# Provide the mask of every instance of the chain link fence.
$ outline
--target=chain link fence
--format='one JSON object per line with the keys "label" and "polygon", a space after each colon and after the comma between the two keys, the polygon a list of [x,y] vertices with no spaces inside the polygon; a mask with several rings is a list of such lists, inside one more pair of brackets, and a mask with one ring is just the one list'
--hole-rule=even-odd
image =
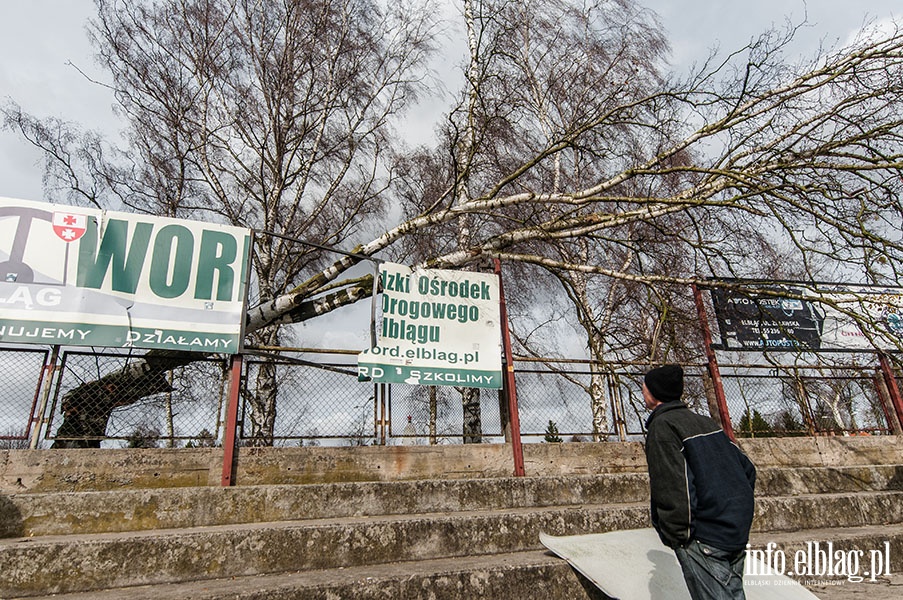
{"label": "chain link fence", "polygon": [[[141,365],[141,358],[109,350],[101,352],[69,351],[59,354],[54,377],[42,379],[52,355],[44,350],[0,349],[0,363],[9,381],[0,394],[0,441],[8,447],[27,447],[36,409],[46,396],[47,407],[40,447],[70,444],[106,447],[189,447],[218,445],[222,441],[230,374],[229,357],[204,357],[159,376],[139,377],[124,389],[115,374]],[[378,384],[358,381],[354,351],[284,351],[268,353],[252,352],[244,357],[238,415],[238,443],[248,446],[415,444],[461,444],[465,411],[460,388]],[[876,366],[819,367],[725,366],[720,369],[727,403],[737,437],[805,435],[893,434],[893,409]],[[523,441],[597,441],[642,440],[646,415],[640,388],[646,366],[625,364],[593,368],[588,362],[518,360],[515,371],[519,416]],[[496,390],[480,390],[478,410],[467,411],[483,442],[505,441],[506,401]],[[710,415],[714,400],[704,365],[687,365],[684,400],[697,412]]]}
{"label": "chain link fence", "polygon": [[71,351],[62,354],[46,428],[46,439],[55,442],[107,442],[111,445],[134,447],[155,447],[210,446],[220,439],[226,395],[225,386],[228,362],[223,359],[200,357],[188,365],[177,367],[161,377],[138,379],[131,389],[125,389],[113,376],[133,366],[140,358],[110,351],[102,352]]}
{"label": "chain link fence", "polygon": [[[563,441],[627,441],[642,440],[644,436],[644,424],[648,414],[641,394],[643,376],[648,367],[634,364],[608,364],[593,370],[589,362],[571,360],[567,361],[529,361],[525,367],[516,369],[518,403],[522,437],[548,439],[556,436]],[[694,410],[708,415],[707,401],[702,378],[703,368],[697,365],[686,365],[685,370],[685,391],[683,399]]]}
{"label": "chain link fence", "polygon": [[0,372],[4,373],[5,384],[0,389],[0,448],[10,449],[27,448],[32,428],[33,417],[38,405],[44,373],[44,366],[48,363],[50,353],[46,350],[16,350],[0,348]]}
{"label": "chain link fence", "polygon": [[351,360],[339,361],[335,355],[313,355],[287,351],[270,358],[252,357],[245,362],[239,417],[239,436],[243,445],[318,445],[331,440],[343,440],[352,445],[371,445],[378,435],[374,384],[358,381],[356,363]]}
{"label": "chain link fence", "polygon": [[893,432],[891,423],[893,409],[883,390],[883,381],[874,367],[860,366],[834,367],[748,367],[735,369],[729,374],[722,373],[726,398],[733,425],[738,436],[753,437],[815,435],[885,435]]}
{"label": "chain link fence", "polygon": [[[462,395],[458,388],[446,386],[429,386],[398,385],[386,387],[389,394],[389,435],[401,444],[440,444],[459,443],[462,438],[462,424],[464,420],[464,408]],[[479,393],[479,428],[484,442],[505,441],[502,429],[502,412],[500,394],[497,390],[481,389]]]}

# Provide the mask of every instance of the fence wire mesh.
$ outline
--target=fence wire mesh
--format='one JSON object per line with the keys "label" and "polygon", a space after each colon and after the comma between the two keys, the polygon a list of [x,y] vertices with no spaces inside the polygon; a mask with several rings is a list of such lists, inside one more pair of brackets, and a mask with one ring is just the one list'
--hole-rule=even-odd
{"label": "fence wire mesh", "polygon": [[4,373],[5,386],[0,387],[0,448],[12,449],[28,447],[28,439],[31,432],[32,419],[38,404],[43,379],[44,367],[48,360],[49,352],[45,350],[14,350],[0,349],[0,372]]}
{"label": "fence wire mesh", "polygon": [[[71,441],[102,447],[173,447],[217,445],[223,438],[230,370],[228,357],[201,358],[160,376],[140,378],[124,389],[115,375],[140,364],[141,358],[116,352],[71,351],[60,354],[55,375],[43,388],[40,381],[51,354],[45,350],[0,349],[0,367],[5,369],[9,383],[0,394],[0,440],[7,446],[26,447],[35,409],[46,386],[49,403],[42,445]],[[320,353],[300,350],[244,357],[240,393],[238,436],[241,445],[345,445],[462,443],[465,414],[460,388],[378,384],[358,381],[353,351]],[[721,377],[734,430],[738,437],[802,435],[893,434],[895,414],[879,371],[869,364],[843,367],[722,366]],[[515,375],[521,433],[526,442],[642,440],[646,415],[640,388],[645,367],[634,365],[606,365],[603,371],[581,361],[542,362],[517,361]],[[469,423],[477,428],[482,442],[503,442],[507,417],[502,396],[496,390],[481,390],[478,410],[467,411]],[[684,400],[697,412],[713,415],[714,398],[703,365],[687,365]]]}
{"label": "fence wire mesh", "polygon": [[823,369],[808,367],[789,367],[779,369],[747,368],[728,375],[722,375],[729,410],[737,436],[748,437],[849,434],[887,434],[892,432],[890,406],[882,394],[880,381],[874,368],[854,367]]}
{"label": "fence wire mesh", "polygon": [[[390,435],[401,444],[442,444],[457,443],[462,440],[462,424],[464,420],[464,408],[462,396],[458,388],[445,386],[429,386],[395,385],[387,388],[389,392]],[[484,389],[479,391],[478,427],[484,441],[499,441],[503,436],[499,391]]]}
{"label": "fence wire mesh", "polygon": [[212,446],[220,436],[225,398],[226,360],[214,358],[201,358],[158,377],[139,379],[128,388],[115,379],[116,375],[141,360],[133,356],[109,352],[102,353],[77,351],[63,353],[48,428],[48,439],[56,441],[87,441],[119,440],[129,447],[174,447],[184,445]]}
{"label": "fence wire mesh", "polygon": [[[588,362],[568,361],[562,364],[547,362],[540,366],[533,363],[529,367],[516,370],[518,403],[522,436],[546,439],[552,437],[552,431],[563,441],[624,441],[642,439],[647,415],[641,391],[644,370],[638,366],[623,364],[609,364],[593,370]],[[696,366],[687,366],[684,400],[694,410],[708,414],[707,402],[702,381],[702,370]]]}
{"label": "fence wire mesh", "polygon": [[287,353],[285,357],[276,357],[269,360],[253,359],[246,362],[243,380],[240,417],[240,435],[243,445],[304,445],[319,444],[321,440],[342,438],[352,445],[371,445],[377,437],[374,387],[372,383],[358,381],[356,365],[338,362],[313,362],[325,357],[298,358],[294,359]]}

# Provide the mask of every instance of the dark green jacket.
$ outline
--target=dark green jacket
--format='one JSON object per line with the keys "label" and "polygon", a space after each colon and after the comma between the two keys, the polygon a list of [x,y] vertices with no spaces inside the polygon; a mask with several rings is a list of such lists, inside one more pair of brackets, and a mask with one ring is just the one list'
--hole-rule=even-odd
{"label": "dark green jacket", "polygon": [[755,467],[712,419],[692,412],[681,402],[669,402],[658,405],[646,421],[647,435],[645,448],[650,478],[652,522],[663,542],[670,547],[685,546],[690,540],[695,539],[726,551],[746,549],[754,508]]}

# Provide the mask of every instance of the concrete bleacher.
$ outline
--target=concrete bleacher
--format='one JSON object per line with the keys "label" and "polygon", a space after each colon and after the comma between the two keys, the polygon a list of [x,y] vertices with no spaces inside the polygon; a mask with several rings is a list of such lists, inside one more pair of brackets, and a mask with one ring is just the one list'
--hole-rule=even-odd
{"label": "concrete bleacher", "polygon": [[[542,549],[538,534],[569,535],[648,527],[648,491],[642,447],[634,443],[526,444],[526,477],[511,477],[510,447],[503,444],[435,447],[240,449],[233,487],[219,487],[222,453],[216,449],[156,450],[13,450],[0,452],[0,598],[35,597],[77,598],[320,599],[596,599],[605,597],[566,564]],[[891,437],[748,439],[740,444],[758,466],[757,512],[752,543],[758,549],[773,541],[789,553],[815,540],[841,551],[886,548],[891,559],[890,574],[856,583],[843,578],[813,578],[804,582],[819,598],[901,598],[903,593],[899,559],[903,556],[903,438]]]}

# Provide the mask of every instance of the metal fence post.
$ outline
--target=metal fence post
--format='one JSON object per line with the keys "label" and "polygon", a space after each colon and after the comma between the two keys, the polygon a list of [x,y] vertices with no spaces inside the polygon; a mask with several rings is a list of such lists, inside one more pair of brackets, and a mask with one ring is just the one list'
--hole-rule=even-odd
{"label": "metal fence post", "polygon": [[903,399],[900,392],[892,366],[885,353],[879,352],[878,355],[880,365],[888,391],[898,422],[903,424]]}
{"label": "metal fence post", "polygon": [[379,445],[386,446],[388,441],[387,436],[391,434],[391,416],[390,407],[387,407],[387,383],[374,384],[374,400],[378,407],[377,419],[379,426],[378,431]]}
{"label": "metal fence post", "polygon": [[505,372],[503,374],[503,387],[508,400],[507,406],[508,422],[510,426],[515,476],[525,476],[525,470],[520,428],[515,381],[514,372],[514,361],[511,346],[508,319],[501,274],[501,264],[499,259],[494,259],[494,269],[499,279],[500,313]]}
{"label": "metal fence post", "polygon": [[896,412],[890,397],[890,392],[884,377],[881,367],[880,366],[875,369],[873,377],[873,384],[878,395],[880,404],[888,430],[895,435],[903,435],[903,427],[896,415]]}
{"label": "metal fence post", "polygon": [[619,441],[627,441],[627,433],[624,407],[622,394],[618,383],[611,373],[606,373],[605,376],[609,392],[609,396],[611,400],[612,414],[617,432]]}
{"label": "metal fence post", "polygon": [[53,383],[54,375],[57,369],[57,364],[60,350],[60,346],[53,345],[49,363],[46,363],[42,371],[40,387],[40,402],[37,412],[34,412],[34,406],[32,406],[34,428],[28,432],[30,434],[29,449],[36,449],[39,443],[41,430],[46,421],[45,416],[50,393]]}
{"label": "metal fence post", "polygon": [[696,284],[692,284],[692,289],[700,322],[708,364],[708,368],[719,411],[722,427],[731,441],[736,441],[727,405],[721,377],[712,343],[712,339],[706,311],[700,290]]}
{"label": "metal fence post", "polygon": [[236,353],[232,358],[232,363],[230,375],[229,397],[227,403],[227,414],[224,432],[223,448],[224,450],[221,486],[227,487],[234,484],[234,464],[236,441],[238,404],[239,406],[242,366],[242,355]]}

